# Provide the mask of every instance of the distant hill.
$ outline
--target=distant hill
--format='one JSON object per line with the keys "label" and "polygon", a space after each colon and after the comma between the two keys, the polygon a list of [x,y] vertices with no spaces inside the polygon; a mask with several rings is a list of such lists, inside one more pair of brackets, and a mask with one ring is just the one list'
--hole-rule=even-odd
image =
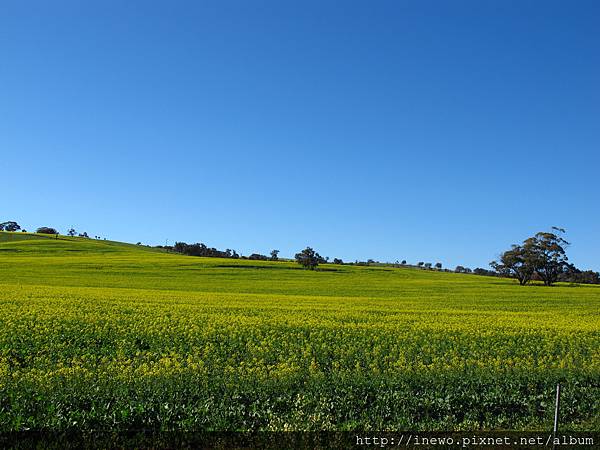
{"label": "distant hill", "polygon": [[10,232],[0,232],[0,251],[12,251],[33,253],[37,252],[39,253],[84,252],[96,253],[115,252],[127,252],[136,251],[165,253],[163,249],[115,241],[57,235],[53,235],[34,233]]}

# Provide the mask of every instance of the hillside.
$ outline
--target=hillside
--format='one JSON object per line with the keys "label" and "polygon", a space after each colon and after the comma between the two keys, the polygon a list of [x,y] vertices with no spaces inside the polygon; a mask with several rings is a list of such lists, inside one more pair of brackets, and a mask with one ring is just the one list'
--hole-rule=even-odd
{"label": "hillside", "polygon": [[85,252],[89,254],[111,252],[120,252],[143,251],[162,252],[162,250],[150,247],[114,241],[100,240],[78,237],[49,235],[45,234],[16,232],[4,232],[0,231],[0,244],[3,251],[43,253],[51,252],[57,255],[67,252]]}
{"label": "hillside", "polygon": [[528,299],[520,308],[533,309],[538,307],[551,308],[557,301],[559,306],[576,291],[578,298],[595,297],[600,291],[597,286],[561,287],[546,289],[539,287],[521,287],[513,280],[423,270],[412,268],[371,267],[327,264],[315,272],[304,270],[295,263],[213,258],[200,258],[183,256],[148,247],[117,242],[62,236],[58,237],[23,233],[0,233],[0,262],[10,261],[12,271],[0,274],[7,276],[9,281],[62,286],[94,286],[112,288],[131,287],[167,290],[292,295],[312,295],[328,297],[362,297],[403,300],[417,296],[420,300],[426,296],[428,305],[435,305],[439,300],[459,309],[470,308],[472,298],[477,305],[489,304],[498,309],[507,299],[511,302]]}
{"label": "hillside", "polygon": [[600,400],[600,289],[596,286],[519,286],[512,280],[402,268],[325,265],[318,271],[303,270],[294,263],[187,257],[141,246],[108,241],[0,232],[0,398],[6,399],[0,409],[0,423],[4,430],[67,428],[75,421],[80,427],[200,429],[418,429],[546,428],[551,421],[551,395],[557,380],[564,384],[564,400],[572,428],[597,428]]}

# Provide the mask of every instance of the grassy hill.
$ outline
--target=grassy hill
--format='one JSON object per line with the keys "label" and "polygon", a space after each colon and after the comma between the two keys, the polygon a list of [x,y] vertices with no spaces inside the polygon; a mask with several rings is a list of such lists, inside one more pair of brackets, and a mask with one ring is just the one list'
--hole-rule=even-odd
{"label": "grassy hill", "polygon": [[519,286],[511,280],[403,268],[324,265],[320,271],[305,271],[293,263],[186,257],[142,246],[89,239],[0,232],[0,430],[84,428],[212,430],[399,429],[464,429],[497,428],[546,429],[551,425],[553,390],[557,381],[563,383],[565,418],[573,429],[600,429],[600,289],[595,286]]}

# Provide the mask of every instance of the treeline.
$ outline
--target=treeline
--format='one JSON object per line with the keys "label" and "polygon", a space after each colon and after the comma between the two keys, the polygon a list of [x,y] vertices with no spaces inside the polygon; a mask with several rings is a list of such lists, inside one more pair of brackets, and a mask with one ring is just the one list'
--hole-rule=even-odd
{"label": "treeline", "polygon": [[[489,263],[493,270],[481,268],[472,269],[459,265],[454,269],[455,273],[473,274],[483,276],[503,277],[517,279],[521,285],[525,285],[532,281],[542,282],[549,287],[557,282],[588,284],[600,284],[600,273],[592,270],[581,270],[567,260],[566,248],[570,245],[562,236],[566,231],[561,228],[553,227],[551,232],[539,232],[527,239],[520,245],[514,245],[508,250],[502,253],[497,261]],[[415,266],[410,266],[430,270],[451,271],[447,269],[442,269],[441,262],[436,264],[420,262]],[[406,265],[406,261],[402,261],[401,265]]]}
{"label": "treeline", "polygon": [[[13,221],[8,221],[0,223],[0,231],[13,232],[17,232],[19,231],[25,233],[28,231],[21,227],[17,222]],[[38,227],[35,231],[35,233],[42,234],[53,235],[58,237],[60,233],[56,228],[47,226]],[[90,238],[87,232],[77,232],[74,228],[70,228],[65,234],[72,237],[76,236],[84,238]],[[99,236],[94,236],[95,239],[103,239]]]}
{"label": "treeline", "polygon": [[176,242],[174,246],[170,247],[164,247],[178,253],[190,256],[206,257],[232,258],[237,259],[241,256],[234,250],[228,249],[224,251],[217,250],[216,248],[211,248],[202,243],[188,244],[184,242]]}
{"label": "treeline", "polygon": [[[156,246],[159,248],[190,256],[240,259],[270,261],[279,261],[279,250],[272,250],[269,256],[257,253],[253,253],[248,256],[243,256],[233,249],[219,250],[213,247],[209,247],[202,243],[188,244],[184,242],[177,242],[172,246]],[[304,267],[310,269],[315,269],[318,265],[329,263],[329,257],[323,257],[311,248],[309,246],[295,255],[295,260]],[[336,258],[332,261],[335,264],[343,264],[342,259]]]}
{"label": "treeline", "polygon": [[[600,273],[590,270],[581,270],[567,260],[566,249],[569,244],[563,237],[565,229],[553,227],[551,232],[540,232],[502,253],[497,260],[490,263],[492,270],[477,267],[473,270],[460,264],[453,270],[443,268],[442,263],[419,262],[415,265],[409,264],[404,260],[393,263],[381,263],[372,259],[344,263],[340,258],[323,257],[310,246],[295,254],[295,261],[305,268],[313,270],[322,264],[332,263],[338,265],[411,267],[430,270],[487,276],[515,278],[523,286],[532,281],[540,281],[549,287],[557,282],[592,284],[600,284]],[[157,246],[155,247],[190,256],[270,261],[279,261],[279,250],[272,250],[269,255],[255,253],[245,256],[232,249],[220,250],[201,243],[188,244],[184,242],[177,242],[172,246]],[[0,222],[0,231],[17,232],[27,232],[15,221]],[[59,236],[57,228],[44,226],[36,229],[36,233]],[[73,228],[69,228],[66,235],[90,238],[87,232],[78,232]],[[99,235],[94,239],[102,239]]]}
{"label": "treeline", "polygon": [[184,242],[177,242],[172,246],[156,246],[159,248],[190,256],[241,259],[271,261],[278,261],[279,250],[273,250],[270,252],[270,256],[254,253],[248,256],[243,256],[233,249],[219,250],[213,247],[209,247],[202,243],[188,244]]}
{"label": "treeline", "polygon": [[591,270],[583,271],[568,262],[566,248],[571,244],[563,238],[565,230],[561,228],[553,227],[551,232],[538,232],[533,236],[524,240],[522,244],[515,244],[508,250],[502,253],[496,261],[491,261],[490,266],[500,275],[517,279],[520,285],[525,285],[534,280],[542,281],[546,286],[551,286],[558,281],[581,283],[600,284],[600,274]]}

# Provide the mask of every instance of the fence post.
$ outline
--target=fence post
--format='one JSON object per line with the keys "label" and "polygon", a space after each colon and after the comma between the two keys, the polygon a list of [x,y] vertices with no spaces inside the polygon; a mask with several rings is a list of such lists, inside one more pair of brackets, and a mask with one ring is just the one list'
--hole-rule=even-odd
{"label": "fence post", "polygon": [[[560,402],[560,395],[561,387],[559,382],[556,387],[555,411],[554,417],[553,436],[553,440],[555,440],[558,429],[559,412]],[[553,443],[553,449],[555,446],[553,441]]]}

